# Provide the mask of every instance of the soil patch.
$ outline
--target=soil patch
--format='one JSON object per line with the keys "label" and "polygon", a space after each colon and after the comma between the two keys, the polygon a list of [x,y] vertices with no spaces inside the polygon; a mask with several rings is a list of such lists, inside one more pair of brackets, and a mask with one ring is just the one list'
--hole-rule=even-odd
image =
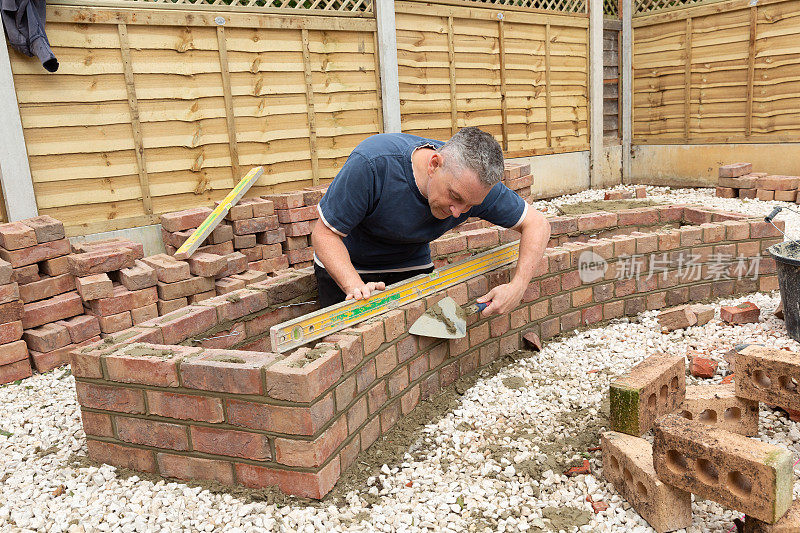
{"label": "soil patch", "polygon": [[542,514],[543,518],[549,520],[551,524],[551,530],[556,531],[569,530],[573,527],[580,527],[589,523],[591,519],[591,513],[587,511],[582,510],[572,507],[565,506],[563,507],[546,507],[542,509]]}
{"label": "soil patch", "polygon": [[515,390],[525,388],[527,384],[523,378],[519,376],[510,376],[502,380],[503,385],[510,389]]}
{"label": "soil patch", "polygon": [[562,215],[579,215],[602,211],[614,212],[622,210],[653,206],[654,205],[661,205],[661,203],[645,199],[636,200],[632,199],[630,200],[602,200],[592,201],[556,206],[559,211]]}

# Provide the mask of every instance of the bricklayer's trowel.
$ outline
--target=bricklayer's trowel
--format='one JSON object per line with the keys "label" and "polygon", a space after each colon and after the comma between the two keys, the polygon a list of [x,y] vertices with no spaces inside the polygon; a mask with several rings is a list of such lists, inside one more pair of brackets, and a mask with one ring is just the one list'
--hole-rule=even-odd
{"label": "bricklayer's trowel", "polygon": [[471,314],[480,312],[487,307],[488,303],[479,303],[462,308],[451,297],[446,297],[435,304],[416,320],[409,330],[411,334],[422,336],[446,339],[454,339],[466,337],[466,317]]}

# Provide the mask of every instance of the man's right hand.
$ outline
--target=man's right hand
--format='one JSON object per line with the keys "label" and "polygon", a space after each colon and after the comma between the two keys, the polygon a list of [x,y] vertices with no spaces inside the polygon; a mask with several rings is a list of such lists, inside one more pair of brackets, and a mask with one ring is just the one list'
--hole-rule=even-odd
{"label": "man's right hand", "polygon": [[358,285],[349,288],[346,292],[346,300],[356,299],[354,300],[367,299],[374,292],[385,290],[385,282],[369,282]]}

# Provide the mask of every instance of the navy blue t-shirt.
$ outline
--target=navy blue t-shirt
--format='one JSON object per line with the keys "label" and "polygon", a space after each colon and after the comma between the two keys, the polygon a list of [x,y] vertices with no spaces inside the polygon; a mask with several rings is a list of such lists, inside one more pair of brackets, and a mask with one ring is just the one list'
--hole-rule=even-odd
{"label": "navy blue t-shirt", "polygon": [[429,243],[471,217],[479,217],[499,226],[510,228],[520,224],[529,207],[525,201],[501,183],[495,184],[481,204],[472,208],[457,218],[451,217],[441,220],[434,217],[427,200],[418,189],[413,175],[412,154],[417,148],[425,146],[440,148],[443,142],[406,134],[377,134],[361,142],[351,154],[329,187],[318,207],[321,222],[342,237],[354,266],[358,272],[386,272],[414,270],[432,266]]}

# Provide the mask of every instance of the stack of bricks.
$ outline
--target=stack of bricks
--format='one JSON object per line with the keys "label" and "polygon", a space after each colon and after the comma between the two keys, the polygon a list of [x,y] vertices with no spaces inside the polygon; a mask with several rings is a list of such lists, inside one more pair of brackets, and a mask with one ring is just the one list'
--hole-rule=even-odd
{"label": "stack of bricks", "polygon": [[21,320],[23,311],[23,305],[19,295],[18,284],[12,281],[12,268],[10,263],[0,260],[0,385],[31,376],[32,372],[26,343],[22,340],[23,328]]}
{"label": "stack of bricks", "polygon": [[[284,321],[295,308],[284,306],[314,292],[312,272],[290,272],[196,304],[114,336],[110,341],[73,351],[73,371],[91,459],[171,477],[194,479],[203,478],[252,487],[278,486],[283,492],[321,499],[361,453],[424,400],[463,377],[520,347],[522,337],[532,332],[544,340],[573,332],[576,328],[671,305],[776,287],[776,275],[762,269],[757,280],[719,280],[711,276],[680,275],[676,260],[668,273],[641,279],[618,277],[621,261],[636,252],[647,265],[662,253],[675,260],[691,249],[703,249],[705,267],[714,253],[737,249],[758,255],[781,234],[769,224],[758,218],[731,220],[716,211],[676,206],[663,212],[686,225],[661,232],[636,233],[561,245],[547,250],[519,305],[507,314],[490,317],[470,315],[466,338],[446,340],[409,335],[408,326],[447,295],[463,306],[510,279],[515,265],[500,267],[332,334],[314,343],[279,354],[269,351],[269,325]],[[631,383],[639,402],[655,403],[656,409],[674,409],[683,402],[684,361],[666,357],[662,366],[674,373],[644,385]],[[609,267],[598,279],[581,279],[580,256],[590,250],[604,258]],[[663,489],[644,480],[641,485],[652,494]],[[650,424],[651,416],[636,431]],[[634,477],[643,473],[629,468]]]}
{"label": "stack of bricks", "polygon": [[[226,257],[234,269],[229,269],[227,276],[252,271],[248,275],[252,278],[259,277],[263,273],[272,273],[288,267],[288,261],[282,250],[281,243],[285,241],[285,233],[279,226],[272,202],[261,198],[250,198],[241,200],[231,208],[226,216],[211,233],[204,243],[195,253],[207,253]],[[195,208],[161,215],[162,235],[167,253],[171,257],[176,251],[211,212],[211,208]],[[245,269],[239,268],[242,256],[245,256]]]}
{"label": "stack of bricks", "polygon": [[70,252],[70,245],[65,236],[63,224],[50,216],[41,216],[0,226],[0,256],[13,267],[12,280],[18,284],[20,298],[23,304],[22,325],[25,331],[23,336],[35,368],[41,372],[48,371],[66,362],[68,350],[79,341],[74,341],[65,326],[55,323],[83,314],[81,300],[75,289],[75,277],[68,271],[67,257]]}
{"label": "stack of bricks", "polygon": [[226,216],[226,224],[232,226],[234,250],[246,256],[249,270],[270,273],[286,268],[289,264],[283,252],[281,243],[285,241],[285,234],[279,226],[278,217],[275,213],[275,207],[272,201],[261,198],[241,199],[237,205],[233,206]]}
{"label": "stack of bricks", "polygon": [[731,198],[735,197],[768,201],[798,202],[798,187],[800,187],[800,177],[796,176],[773,175],[752,172],[752,165],[748,163],[735,163],[719,167],[719,178],[716,196],[720,197]]}
{"label": "stack of bricks", "polygon": [[319,214],[317,207],[322,197],[327,190],[327,186],[316,186],[294,192],[266,195],[262,197],[271,200],[274,204],[280,227],[285,232],[285,239],[282,243],[283,253],[286,257],[288,264],[295,268],[302,268],[311,266],[313,259],[313,250],[311,240],[311,234]]}
{"label": "stack of bricks", "polygon": [[531,167],[529,163],[524,164],[511,162],[506,161],[502,182],[510,189],[516,193],[527,202],[529,202],[532,194],[533,177],[531,173]]}
{"label": "stack of bricks", "polygon": [[[800,402],[791,377],[800,375],[800,354],[753,345],[736,352],[736,384],[685,386],[685,359],[681,356],[654,355],[644,360],[610,385],[610,430],[602,435],[604,475],[655,530],[663,533],[691,525],[691,494],[714,501],[726,507],[746,513],[745,531],[800,531],[800,502],[792,503],[793,459],[789,450],[746,437],[758,435],[759,401],[800,409]],[[652,446],[641,436],[655,427],[655,438]]]}
{"label": "stack of bricks", "polygon": [[155,276],[153,269],[143,262],[143,245],[126,239],[115,238],[101,241],[78,243],[73,246],[73,253],[68,258],[68,267],[71,274],[75,276],[77,290],[83,302],[86,317],[82,317],[84,328],[96,330],[98,334],[106,335],[120,331],[159,316],[156,303]]}

